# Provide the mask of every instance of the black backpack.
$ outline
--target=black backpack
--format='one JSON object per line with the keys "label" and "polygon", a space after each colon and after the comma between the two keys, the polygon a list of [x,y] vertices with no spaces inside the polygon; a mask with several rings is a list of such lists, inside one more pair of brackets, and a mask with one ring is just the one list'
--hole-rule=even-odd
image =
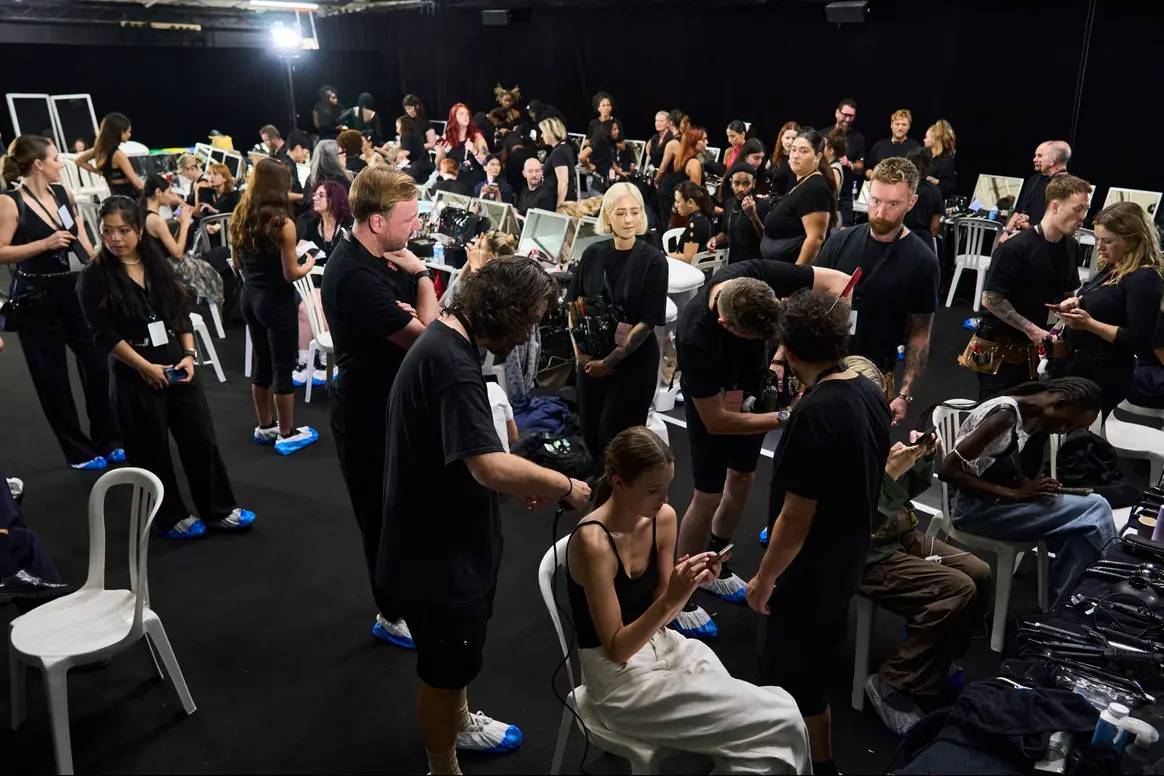
{"label": "black backpack", "polygon": [[1057,478],[1064,486],[1091,488],[1109,502],[1113,509],[1133,506],[1140,492],[1130,483],[1126,482],[1113,447],[1105,440],[1085,429],[1068,432],[1059,448],[1057,460]]}

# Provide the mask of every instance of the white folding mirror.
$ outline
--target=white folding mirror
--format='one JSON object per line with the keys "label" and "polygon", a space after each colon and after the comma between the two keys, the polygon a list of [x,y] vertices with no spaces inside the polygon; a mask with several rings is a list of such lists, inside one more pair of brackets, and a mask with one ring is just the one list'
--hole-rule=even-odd
{"label": "white folding mirror", "polygon": [[969,207],[973,210],[983,210],[987,211],[996,208],[1003,214],[1009,214],[1015,206],[1024,181],[1020,178],[989,174],[980,174],[977,181]]}
{"label": "white folding mirror", "polygon": [[54,119],[50,94],[7,93],[6,100],[15,134],[36,134],[52,138],[60,147],[63,143]]}
{"label": "white folding mirror", "polygon": [[1137,203],[1145,210],[1151,220],[1155,218],[1162,196],[1161,192],[1112,187],[1108,191],[1104,203],[1104,208],[1116,203],[1128,201]]}
{"label": "white folding mirror", "polygon": [[534,208],[528,210],[516,252],[527,256],[531,250],[536,250],[549,260],[562,264],[566,263],[569,257],[562,254],[574,229],[573,219],[568,216]]}
{"label": "white folding mirror", "polygon": [[84,141],[86,149],[92,147],[98,133],[98,124],[90,94],[52,95],[51,102],[60,136],[65,148],[72,151],[77,140]]}

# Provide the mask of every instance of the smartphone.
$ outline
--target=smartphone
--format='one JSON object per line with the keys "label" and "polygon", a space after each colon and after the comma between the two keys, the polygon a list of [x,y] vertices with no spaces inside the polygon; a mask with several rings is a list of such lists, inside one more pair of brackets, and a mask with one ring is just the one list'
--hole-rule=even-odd
{"label": "smartphone", "polygon": [[1080,495],[1084,496],[1093,494],[1093,489],[1082,487],[1061,487],[1055,492],[1063,494]]}
{"label": "smartphone", "polygon": [[924,444],[927,445],[936,440],[937,432],[936,426],[932,426],[924,432],[915,442],[907,442],[906,446],[911,447]]}
{"label": "smartphone", "polygon": [[728,545],[719,551],[718,550],[717,557],[722,561],[726,556],[734,547],[734,543],[729,543]]}
{"label": "smartphone", "polygon": [[178,381],[186,378],[188,374],[186,368],[178,368],[168,367],[163,370],[168,383],[173,384],[177,383]]}

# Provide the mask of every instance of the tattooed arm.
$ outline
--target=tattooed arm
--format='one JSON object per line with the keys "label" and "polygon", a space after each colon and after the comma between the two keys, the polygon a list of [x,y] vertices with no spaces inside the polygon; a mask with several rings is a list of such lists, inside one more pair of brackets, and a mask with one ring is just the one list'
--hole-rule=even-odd
{"label": "tattooed arm", "polygon": [[999,291],[984,291],[982,299],[982,304],[1001,321],[1021,332],[1034,344],[1040,344],[1049,333],[1020,314],[1013,306]]}
{"label": "tattooed arm", "polygon": [[904,420],[908,411],[908,399],[900,397],[912,397],[916,380],[924,370],[927,363],[932,325],[934,313],[914,314],[910,316],[905,355],[905,367],[900,387],[898,391],[899,397],[893,398],[890,404],[893,417],[892,422],[896,425]]}

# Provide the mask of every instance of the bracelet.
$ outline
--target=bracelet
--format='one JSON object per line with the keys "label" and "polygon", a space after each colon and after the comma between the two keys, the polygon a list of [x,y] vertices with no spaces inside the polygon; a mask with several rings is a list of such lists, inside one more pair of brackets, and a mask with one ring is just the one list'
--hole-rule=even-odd
{"label": "bracelet", "polygon": [[197,358],[197,352],[193,350],[189,349],[184,351],[184,356],[192,358]]}
{"label": "bracelet", "polygon": [[428,278],[431,282],[433,278],[431,271],[427,268],[426,268],[413,275],[413,279],[418,282],[423,278]]}
{"label": "bracelet", "polygon": [[904,399],[908,403],[912,403],[913,397],[909,395],[903,393],[899,393],[896,398]]}
{"label": "bracelet", "polygon": [[568,499],[572,494],[573,490],[573,478],[571,478],[567,475],[563,475],[568,477],[568,489],[567,493],[562,496],[558,501],[564,501]]}

